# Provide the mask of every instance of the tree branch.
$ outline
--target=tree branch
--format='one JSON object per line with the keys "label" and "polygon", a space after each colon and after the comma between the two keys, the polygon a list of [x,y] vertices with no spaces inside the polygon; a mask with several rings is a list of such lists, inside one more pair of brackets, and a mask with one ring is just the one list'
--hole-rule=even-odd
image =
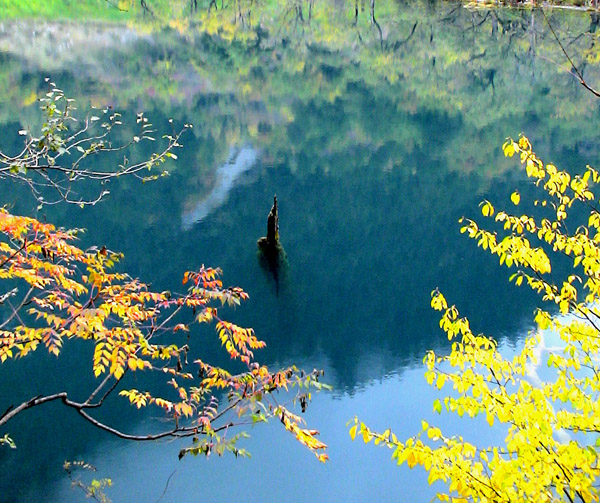
{"label": "tree branch", "polygon": [[[84,409],[98,407],[102,403],[93,404],[74,402],[68,398],[67,392],[61,392],[51,395],[34,397],[16,407],[10,406],[0,417],[0,426],[2,426],[23,411],[42,404],[60,399],[67,406],[76,409],[79,414],[95,426],[116,436],[123,439],[138,441],[150,441],[168,437],[183,437],[192,435],[198,432],[198,427],[177,427],[173,429],[156,434],[140,435],[133,435],[124,433],[97,420],[88,414]],[[219,431],[226,426],[214,430]]]}
{"label": "tree branch", "polygon": [[572,68],[571,74],[578,79],[581,85],[597,97],[600,97],[600,92],[599,92],[587,84],[584,79],[583,76],[565,49],[559,38],[556,33],[552,25],[546,15],[543,8],[540,8],[544,18],[550,29],[560,48],[570,64]]}
{"label": "tree branch", "polygon": [[33,398],[21,404],[14,409],[12,405],[6,410],[0,418],[0,426],[4,425],[15,416],[21,412],[28,409],[42,404],[48,402],[53,401],[59,399],[67,399],[67,392],[63,392],[43,397],[39,396]]}

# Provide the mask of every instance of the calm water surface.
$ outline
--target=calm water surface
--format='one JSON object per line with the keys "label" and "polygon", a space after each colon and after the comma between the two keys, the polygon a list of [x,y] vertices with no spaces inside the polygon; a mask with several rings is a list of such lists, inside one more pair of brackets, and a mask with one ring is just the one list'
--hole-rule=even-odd
{"label": "calm water surface", "polygon": [[[82,502],[83,495],[72,490],[60,469],[64,459],[85,459],[115,483],[109,494],[114,501],[172,502],[233,501],[347,502],[429,500],[433,491],[422,472],[396,468],[389,460],[391,452],[350,442],[345,423],[356,415],[377,429],[393,427],[400,438],[419,431],[422,417],[481,442],[499,435],[476,422],[432,415],[433,392],[422,378],[421,361],[427,349],[442,351],[448,346],[429,307],[430,293],[437,286],[470,317],[474,329],[496,336],[508,352],[528,330],[537,298],[507,284],[507,272],[458,232],[461,215],[476,215],[481,198],[502,202],[517,187],[525,198],[533,192],[514,162],[502,159],[500,147],[506,137],[526,132],[543,158],[575,167],[598,162],[598,104],[549,60],[560,60],[560,53],[539,15],[520,11],[474,12],[444,4],[428,9],[421,20],[417,10],[386,2],[376,26],[359,18],[362,46],[351,41],[352,25],[306,27],[302,32],[283,25],[253,45],[167,30],[144,36],[134,30],[77,24],[35,26],[23,20],[0,25],[0,74],[6,94],[0,103],[0,136],[3,149],[18,148],[17,131],[39,121],[35,101],[49,74],[81,107],[113,105],[127,120],[144,109],[160,131],[188,121],[196,127],[184,137],[178,162],[168,166],[171,176],[146,185],[120,179],[104,203],[84,210],[63,205],[37,211],[27,192],[7,184],[0,186],[3,204],[67,226],[87,228],[81,245],[102,244],[125,253],[123,268],[159,289],[179,289],[182,271],[205,264],[222,267],[226,283],[244,287],[251,299],[228,318],[253,327],[269,346],[259,357],[271,366],[299,363],[307,369],[323,368],[335,391],[317,396],[305,416],[330,446],[331,461],[323,466],[275,424],[251,430],[246,445],[252,459],[177,459],[178,443],[134,444],[118,441],[81,422],[74,414],[52,404],[20,415],[9,427],[19,450],[0,450],[0,501]],[[58,362],[44,355],[0,367],[0,408],[40,393],[92,385],[88,359],[79,360],[83,348],[73,345]],[[275,193],[280,203],[280,231],[289,264],[277,277],[262,268],[255,252]],[[117,397],[99,416],[132,433],[161,428],[159,420],[117,407]],[[588,15],[553,17],[562,34],[587,45],[593,38]],[[201,342],[214,361],[218,347]],[[140,157],[150,153],[143,145],[130,155]],[[592,64],[586,69],[591,79],[599,73]]]}

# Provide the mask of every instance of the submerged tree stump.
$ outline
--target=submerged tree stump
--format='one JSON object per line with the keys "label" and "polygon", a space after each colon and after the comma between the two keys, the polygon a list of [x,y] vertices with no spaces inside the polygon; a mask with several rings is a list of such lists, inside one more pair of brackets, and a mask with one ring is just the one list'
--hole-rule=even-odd
{"label": "submerged tree stump", "polygon": [[274,196],[274,203],[267,217],[267,233],[266,237],[261,237],[257,243],[263,254],[270,256],[278,256],[283,250],[279,240],[279,226],[278,215],[277,196]]}
{"label": "submerged tree stump", "polygon": [[287,260],[285,252],[280,242],[279,235],[279,227],[277,197],[274,195],[274,202],[267,218],[267,236],[261,237],[257,242],[259,250],[260,259],[260,263],[263,268],[275,282],[276,292],[278,295],[281,280],[285,278],[287,267]]}

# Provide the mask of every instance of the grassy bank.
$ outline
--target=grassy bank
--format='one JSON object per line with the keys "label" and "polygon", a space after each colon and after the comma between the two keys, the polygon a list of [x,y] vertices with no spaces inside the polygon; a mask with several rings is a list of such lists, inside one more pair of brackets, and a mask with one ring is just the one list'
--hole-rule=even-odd
{"label": "grassy bank", "polygon": [[[30,18],[77,20],[122,21],[143,17],[166,20],[186,17],[190,14],[193,3],[188,0],[27,0],[0,0],[0,19]],[[569,8],[598,10],[599,0],[554,0],[540,4],[539,0],[467,0],[462,3],[468,7],[483,7],[488,8],[494,6],[533,7],[541,5],[548,7],[552,6]],[[269,0],[259,3],[263,6],[281,12],[290,11],[293,0]],[[248,0],[246,6],[244,1],[237,4],[235,10],[230,3],[228,11],[239,10],[237,14],[241,15],[253,3]],[[196,4],[198,12],[208,11],[211,4],[210,0],[197,0]],[[386,2],[377,1],[375,5],[380,13]],[[423,8],[423,1],[414,1],[416,7]],[[348,1],[351,8],[355,3]],[[298,5],[303,5],[305,1],[300,1]],[[217,2],[219,8],[222,2]],[[308,4],[303,7],[308,9]]]}
{"label": "grassy bank", "polygon": [[[0,0],[0,19],[33,18],[56,20],[62,19],[69,20],[88,20],[121,21],[143,17],[163,19],[181,18],[189,15],[192,4],[187,0],[49,0],[29,0],[25,2],[21,0]],[[210,2],[198,0],[197,5],[199,11],[207,9]]]}
{"label": "grassy bank", "polygon": [[[31,18],[54,19],[68,19],[72,20],[81,19],[88,19],[112,21],[121,21],[130,18],[134,13],[130,11],[120,10],[117,5],[125,2],[117,2],[113,3],[106,0],[30,0],[26,1],[18,0],[0,0],[0,19]],[[128,6],[120,6],[122,8]]]}

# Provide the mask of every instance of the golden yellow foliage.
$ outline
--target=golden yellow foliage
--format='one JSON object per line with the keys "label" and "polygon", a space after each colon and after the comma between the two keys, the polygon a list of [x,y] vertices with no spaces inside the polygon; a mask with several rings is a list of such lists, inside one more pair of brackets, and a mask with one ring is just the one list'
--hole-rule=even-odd
{"label": "golden yellow foliage", "polygon": [[[452,343],[450,353],[443,357],[429,351],[424,360],[427,383],[440,389],[450,386],[453,392],[443,399],[434,401],[434,411],[484,417],[490,426],[503,425],[507,434],[500,445],[476,446],[459,436],[447,436],[439,429],[423,421],[420,434],[401,442],[389,431],[377,433],[356,418],[350,429],[351,438],[359,436],[367,443],[372,440],[391,449],[393,459],[412,468],[419,465],[429,472],[429,483],[443,481],[448,489],[436,496],[441,501],[504,502],[516,501],[547,502],[599,501],[599,444],[596,440],[600,427],[600,216],[593,202],[595,198],[590,185],[600,179],[598,172],[588,166],[583,173],[574,176],[540,160],[524,136],[517,141],[509,140],[502,146],[506,157],[518,156],[527,174],[542,191],[543,200],[534,202],[543,213],[535,217],[494,210],[490,202],[484,201],[480,207],[483,215],[504,227],[504,236],[483,228],[473,220],[464,219],[461,231],[477,241],[479,246],[498,257],[501,264],[517,270],[511,278],[517,285],[526,284],[555,306],[552,312],[539,309],[535,318],[539,329],[528,336],[519,352],[510,359],[501,354],[492,338],[472,333],[467,320],[436,290],[432,295],[431,306],[441,313],[440,325]],[[547,382],[528,379],[528,367],[545,363],[553,371]],[[561,279],[551,265],[556,254],[572,260],[573,271]],[[558,350],[540,346],[542,333],[549,329],[562,340]],[[510,199],[516,207],[521,201],[521,195],[515,191]]]}

